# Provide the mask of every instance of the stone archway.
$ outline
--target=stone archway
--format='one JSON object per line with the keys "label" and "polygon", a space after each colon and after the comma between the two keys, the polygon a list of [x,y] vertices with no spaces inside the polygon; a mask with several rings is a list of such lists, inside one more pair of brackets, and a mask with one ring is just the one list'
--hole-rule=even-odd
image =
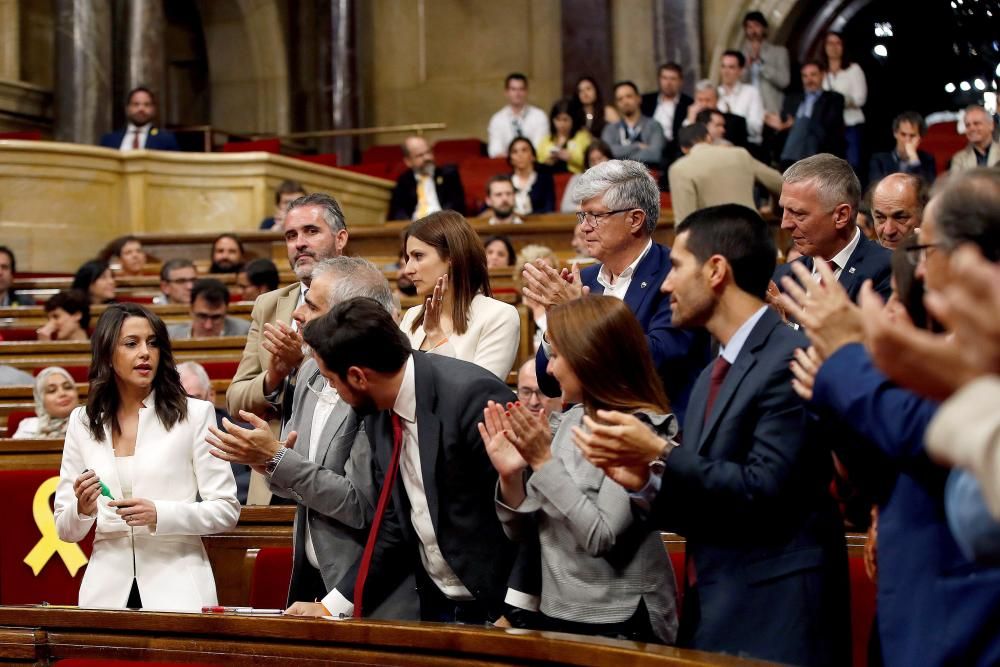
{"label": "stone archway", "polygon": [[707,48],[704,58],[709,78],[716,81],[723,51],[732,48],[738,48],[743,42],[742,18],[750,10],[760,10],[768,20],[770,37],[777,43],[783,44],[787,41],[786,24],[790,24],[789,18],[794,16],[806,0],[738,0],[731,2],[712,2],[706,10],[705,20],[721,20],[718,29],[705,36],[704,44]]}

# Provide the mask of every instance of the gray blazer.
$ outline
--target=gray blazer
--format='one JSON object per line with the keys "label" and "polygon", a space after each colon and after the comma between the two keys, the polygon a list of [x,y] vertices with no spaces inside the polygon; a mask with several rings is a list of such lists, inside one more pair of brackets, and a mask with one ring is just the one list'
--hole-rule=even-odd
{"label": "gray blazer", "polygon": [[[764,40],[761,46],[761,68],[759,85],[758,89],[766,112],[780,113],[783,105],[784,91],[789,85],[791,76],[788,51],[785,47]],[[748,63],[743,72],[742,79],[743,83],[752,83],[752,71],[749,62],[749,44],[744,43],[743,51]]]}
{"label": "gray blazer", "polygon": [[324,583],[329,591],[362,554],[378,497],[372,478],[369,441],[356,414],[344,400],[338,401],[326,423],[313,462],[308,455],[314,409],[319,399],[317,393],[326,384],[313,359],[307,359],[300,368],[300,381],[296,384],[291,417],[283,435],[296,430],[297,438],[293,447],[285,453],[268,482],[271,492],[298,502],[293,531],[293,569],[288,602],[303,600],[311,602],[316,594],[306,589],[303,568],[308,565],[305,553],[305,527],[308,523]]}
{"label": "gray blazer", "polygon": [[[243,319],[230,316],[225,317],[223,330],[220,336],[240,336],[247,335],[250,328],[250,322]],[[180,323],[167,326],[168,335],[171,340],[188,339],[192,338],[192,327],[191,323]]]}
{"label": "gray blazer", "polygon": [[[624,120],[606,125],[602,132],[601,139],[609,144],[616,159],[629,159],[643,162],[656,168],[660,168],[666,142],[663,130],[659,123],[653,119],[642,115],[639,121],[639,141],[634,143],[626,143]],[[639,143],[646,144],[645,148],[640,148]]]}
{"label": "gray blazer", "polygon": [[[587,461],[571,440],[571,428],[581,424],[585,409],[578,405],[551,420],[559,424],[552,441],[552,459],[531,475],[526,485],[526,498],[517,509],[509,507],[497,497],[495,508],[509,538],[520,541],[537,528],[541,545],[542,587],[540,610],[546,615],[558,619],[595,624],[624,622],[633,616],[641,600],[645,600],[653,632],[665,643],[674,643],[678,624],[673,570],[659,533],[647,525],[637,524],[633,516],[629,492]],[[649,416],[660,432],[669,437],[677,433],[676,423],[672,416]]]}

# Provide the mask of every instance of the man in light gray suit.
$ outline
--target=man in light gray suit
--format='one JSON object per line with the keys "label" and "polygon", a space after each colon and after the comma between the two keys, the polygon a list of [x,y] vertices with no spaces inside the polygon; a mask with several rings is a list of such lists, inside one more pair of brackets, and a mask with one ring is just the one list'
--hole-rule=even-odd
{"label": "man in light gray suit", "polygon": [[768,22],[760,11],[751,11],[744,16],[743,26],[746,39],[742,48],[747,64],[743,72],[742,81],[751,84],[758,89],[766,112],[780,113],[783,105],[784,90],[790,83],[789,55],[786,48],[767,41]]}
{"label": "man in light gray suit", "polygon": [[[301,367],[293,398],[291,415],[282,433],[285,442],[275,441],[266,422],[247,412],[239,413],[256,427],[251,431],[227,424],[228,433],[213,430],[219,457],[249,463],[266,476],[271,492],[298,502],[293,534],[294,556],[288,600],[292,614],[324,598],[351,568],[363,552],[377,496],[372,477],[371,449],[362,424],[353,410],[323,378],[313,357],[307,357]],[[301,329],[308,322],[328,312],[336,303],[361,295],[378,301],[389,313],[397,314],[390,287],[379,269],[364,259],[342,256],[318,262],[311,275],[311,284],[304,301],[292,314]],[[383,612],[390,618],[417,618],[416,596],[408,610],[406,600],[390,598]]]}

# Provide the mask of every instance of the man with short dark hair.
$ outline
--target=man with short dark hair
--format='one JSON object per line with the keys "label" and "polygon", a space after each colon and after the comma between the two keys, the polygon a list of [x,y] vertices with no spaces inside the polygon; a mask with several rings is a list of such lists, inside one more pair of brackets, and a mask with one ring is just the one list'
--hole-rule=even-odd
{"label": "man with short dark hair", "polygon": [[[707,335],[678,330],[671,322],[669,298],[655,289],[670,269],[670,249],[654,242],[652,237],[660,214],[659,191],[650,173],[641,163],[628,160],[612,160],[594,166],[575,180],[572,198],[580,204],[579,223],[589,255],[600,262],[581,271],[574,265],[572,272],[564,269],[561,273],[542,260],[527,264],[522,271],[524,296],[549,308],[589,293],[612,296],[625,302],[642,325],[654,362],[657,366],[672,406],[679,418],[683,415],[694,379],[708,360]],[[536,356],[536,374],[539,385],[548,396],[559,396],[559,383],[545,371],[552,353],[544,336]]]}
{"label": "man with short dark hair", "polygon": [[478,425],[489,400],[504,404],[515,400],[514,394],[490,372],[467,362],[413,350],[393,318],[373,300],[358,298],[341,303],[305,327],[304,338],[315,352],[320,372],[365,421],[365,429],[372,444],[376,487],[381,492],[365,549],[357,568],[342,579],[323,601],[328,612],[368,616],[409,573],[415,573],[422,620],[481,624],[502,617],[509,581],[520,573],[513,567],[518,548],[506,538],[495,513],[494,497],[497,475],[479,439]]}
{"label": "man with short dark hair", "polygon": [[[804,256],[794,261],[801,262],[810,270],[814,280],[819,282],[820,278],[816,264],[822,262],[832,269],[835,278],[846,289],[852,300],[856,300],[866,279],[871,279],[875,290],[886,299],[891,293],[890,252],[864,237],[855,223],[861,195],[860,183],[847,161],[829,154],[819,154],[797,162],[784,172],[782,189],[779,204],[783,210],[781,228],[790,234],[795,248]],[[777,267],[774,280],[780,286],[780,278],[791,273],[790,264]]]}
{"label": "man with short dark hair", "polygon": [[488,157],[506,157],[510,143],[517,137],[527,137],[536,148],[549,132],[548,118],[544,111],[527,103],[528,85],[527,77],[523,74],[514,72],[508,75],[505,80],[505,94],[508,104],[491,117],[488,128]]}
{"label": "man with short dark hair", "polygon": [[927,128],[923,117],[915,111],[907,111],[895,116],[892,125],[893,135],[896,141],[895,148],[891,151],[876,153],[872,155],[868,177],[870,183],[876,183],[889,174],[899,172],[920,176],[928,183],[933,183],[936,176],[935,157],[928,152],[918,149]]}
{"label": "man with short dark hair", "polygon": [[425,138],[418,136],[407,137],[402,145],[403,159],[408,169],[400,175],[392,192],[389,207],[389,220],[415,220],[441,210],[452,210],[465,214],[465,194],[457,168],[453,165],[436,166],[432,147]]}
{"label": "man with short dark hair", "polygon": [[728,144],[746,148],[748,144],[746,119],[741,116],[723,111],[718,108],[719,102],[719,95],[717,87],[711,80],[703,79],[696,83],[695,90],[694,103],[688,107],[687,116],[682,124],[686,126],[698,122],[702,122],[709,126],[709,122],[702,114],[713,111],[721,114],[724,120],[725,132],[721,135]]}
{"label": "man with short dark hair", "polygon": [[830,153],[842,157],[845,153],[844,127],[843,120],[844,98],[840,93],[823,90],[823,67],[818,61],[809,61],[803,64],[800,71],[804,92],[788,95],[780,115],[771,113],[765,114],[764,122],[779,134],[779,143],[784,142],[779,152],[781,165],[786,168],[797,161],[821,153]]}
{"label": "man with short dark hair", "polygon": [[640,105],[641,99],[637,86],[632,81],[622,81],[614,85],[615,105],[621,117],[619,121],[606,125],[600,138],[610,146],[615,157],[619,159],[627,159],[642,162],[654,168],[659,168],[662,162],[665,140],[663,129],[658,122],[642,114]]}
{"label": "man with short dark hair", "polygon": [[29,295],[21,295],[11,289],[16,272],[16,257],[13,251],[7,246],[0,246],[0,307],[24,306],[35,305],[35,300]]}
{"label": "man with short dark hair", "polygon": [[887,176],[878,182],[872,192],[872,202],[871,206],[873,221],[879,243],[884,247],[890,250],[897,248],[909,234],[920,227],[923,211],[928,201],[929,196],[927,183],[920,176],[904,173],[895,173]]}
{"label": "man with short dark hair", "polygon": [[668,173],[673,210],[676,221],[681,221],[696,210],[726,203],[735,203],[755,209],[754,190],[755,183],[759,183],[776,196],[780,194],[783,180],[780,173],[752,157],[746,149],[713,145],[707,129],[703,124],[697,123],[682,128],[679,136],[681,149],[685,154],[670,166]]}
{"label": "man with short dark hair", "polygon": [[977,167],[989,167],[1000,164],[1000,142],[994,141],[994,133],[995,123],[992,114],[980,105],[970,105],[965,110],[964,120],[965,126],[965,134],[968,140],[968,145],[952,157],[949,170],[956,172]]}
{"label": "man with short dark hair", "polygon": [[762,140],[762,130],[765,111],[760,93],[757,88],[741,82],[744,72],[746,59],[742,52],[734,50],[727,50],[722,54],[720,69],[720,84],[718,88],[718,107],[721,111],[739,115],[746,120],[748,143],[760,146]]}
{"label": "man with short dark hair", "polygon": [[294,180],[284,180],[275,192],[275,208],[272,217],[266,218],[262,221],[259,228],[262,230],[269,230],[278,232],[283,231],[283,226],[284,218],[290,203],[295,200],[308,194],[302,184]]}
{"label": "man with short dark hair", "polygon": [[269,258],[257,258],[244,265],[236,274],[236,286],[242,301],[255,301],[260,295],[277,289],[280,281],[279,271],[276,266]]}
{"label": "man with short dark hair", "polygon": [[850,617],[848,573],[842,520],[826,489],[832,472],[831,457],[822,432],[792,388],[791,360],[807,339],[786,325],[764,301],[777,252],[767,225],[753,209],[731,204],[699,210],[678,225],[672,253],[673,267],[659,289],[670,294],[674,325],[686,328],[705,327],[721,343],[714,365],[700,374],[687,411],[683,446],[662,439],[632,415],[616,411],[587,422],[575,441],[589,460],[632,490],[635,510],[649,516],[656,528],[678,532],[686,538],[685,590],[677,645],[789,664],[838,665],[850,664]]}
{"label": "man with short dark hair", "polygon": [[746,14],[743,21],[745,39],[742,51],[747,63],[742,76],[743,82],[750,84],[759,91],[765,111],[775,113],[783,108],[784,89],[789,85],[790,79],[789,56],[786,48],[767,41],[768,22],[761,11],[751,11]]}
{"label": "man with short dark hair", "polygon": [[173,133],[157,127],[154,123],[157,113],[155,98],[151,89],[141,86],[130,90],[126,98],[125,113],[128,125],[120,130],[104,134],[99,142],[100,146],[126,151],[144,149],[167,150],[176,151],[181,150]]}
{"label": "man with short dark hair", "polygon": [[167,261],[161,266],[160,275],[160,287],[162,294],[154,298],[153,303],[158,305],[175,304],[190,305],[192,288],[197,279],[197,269],[191,260],[186,258],[176,258]]}
{"label": "man with short dark hair", "polygon": [[733,144],[726,139],[726,122],[725,115],[719,110],[712,108],[707,108],[698,112],[695,117],[695,123],[703,124],[708,132],[710,143],[717,146],[732,146]]}
{"label": "man with short dark hair", "polygon": [[242,319],[228,316],[229,292],[225,285],[217,279],[207,278],[199,280],[194,284],[191,294],[191,312],[192,322],[188,324],[182,323],[168,326],[168,334],[172,340],[180,339],[246,335],[250,328],[250,323]]}
{"label": "man with short dark hair", "polygon": [[492,225],[501,224],[522,224],[523,220],[514,212],[515,204],[515,190],[510,176],[505,174],[492,176],[487,182],[485,202],[487,207],[482,216],[488,216],[488,224]]}
{"label": "man with short dark hair", "polygon": [[691,97],[682,92],[683,80],[683,69],[678,63],[669,62],[660,66],[658,70],[658,91],[647,93],[642,96],[641,107],[642,114],[655,120],[659,123],[664,133],[668,148],[677,141],[679,131],[686,116],[688,107],[694,102]]}
{"label": "man with short dark hair", "polygon": [[211,265],[209,270],[210,274],[231,273],[237,273],[243,265],[244,249],[241,239],[234,233],[226,232],[217,236],[213,242],[211,253]]}

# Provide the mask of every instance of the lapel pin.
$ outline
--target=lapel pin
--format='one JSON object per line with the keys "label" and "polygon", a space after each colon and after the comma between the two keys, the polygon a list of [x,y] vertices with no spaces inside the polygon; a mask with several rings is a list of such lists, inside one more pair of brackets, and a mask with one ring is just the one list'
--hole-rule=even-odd
{"label": "lapel pin", "polygon": [[855,267],[851,266],[848,270],[850,274],[854,274],[855,272]]}
{"label": "lapel pin", "polygon": [[643,281],[640,286],[643,289],[647,287],[647,282]]}

